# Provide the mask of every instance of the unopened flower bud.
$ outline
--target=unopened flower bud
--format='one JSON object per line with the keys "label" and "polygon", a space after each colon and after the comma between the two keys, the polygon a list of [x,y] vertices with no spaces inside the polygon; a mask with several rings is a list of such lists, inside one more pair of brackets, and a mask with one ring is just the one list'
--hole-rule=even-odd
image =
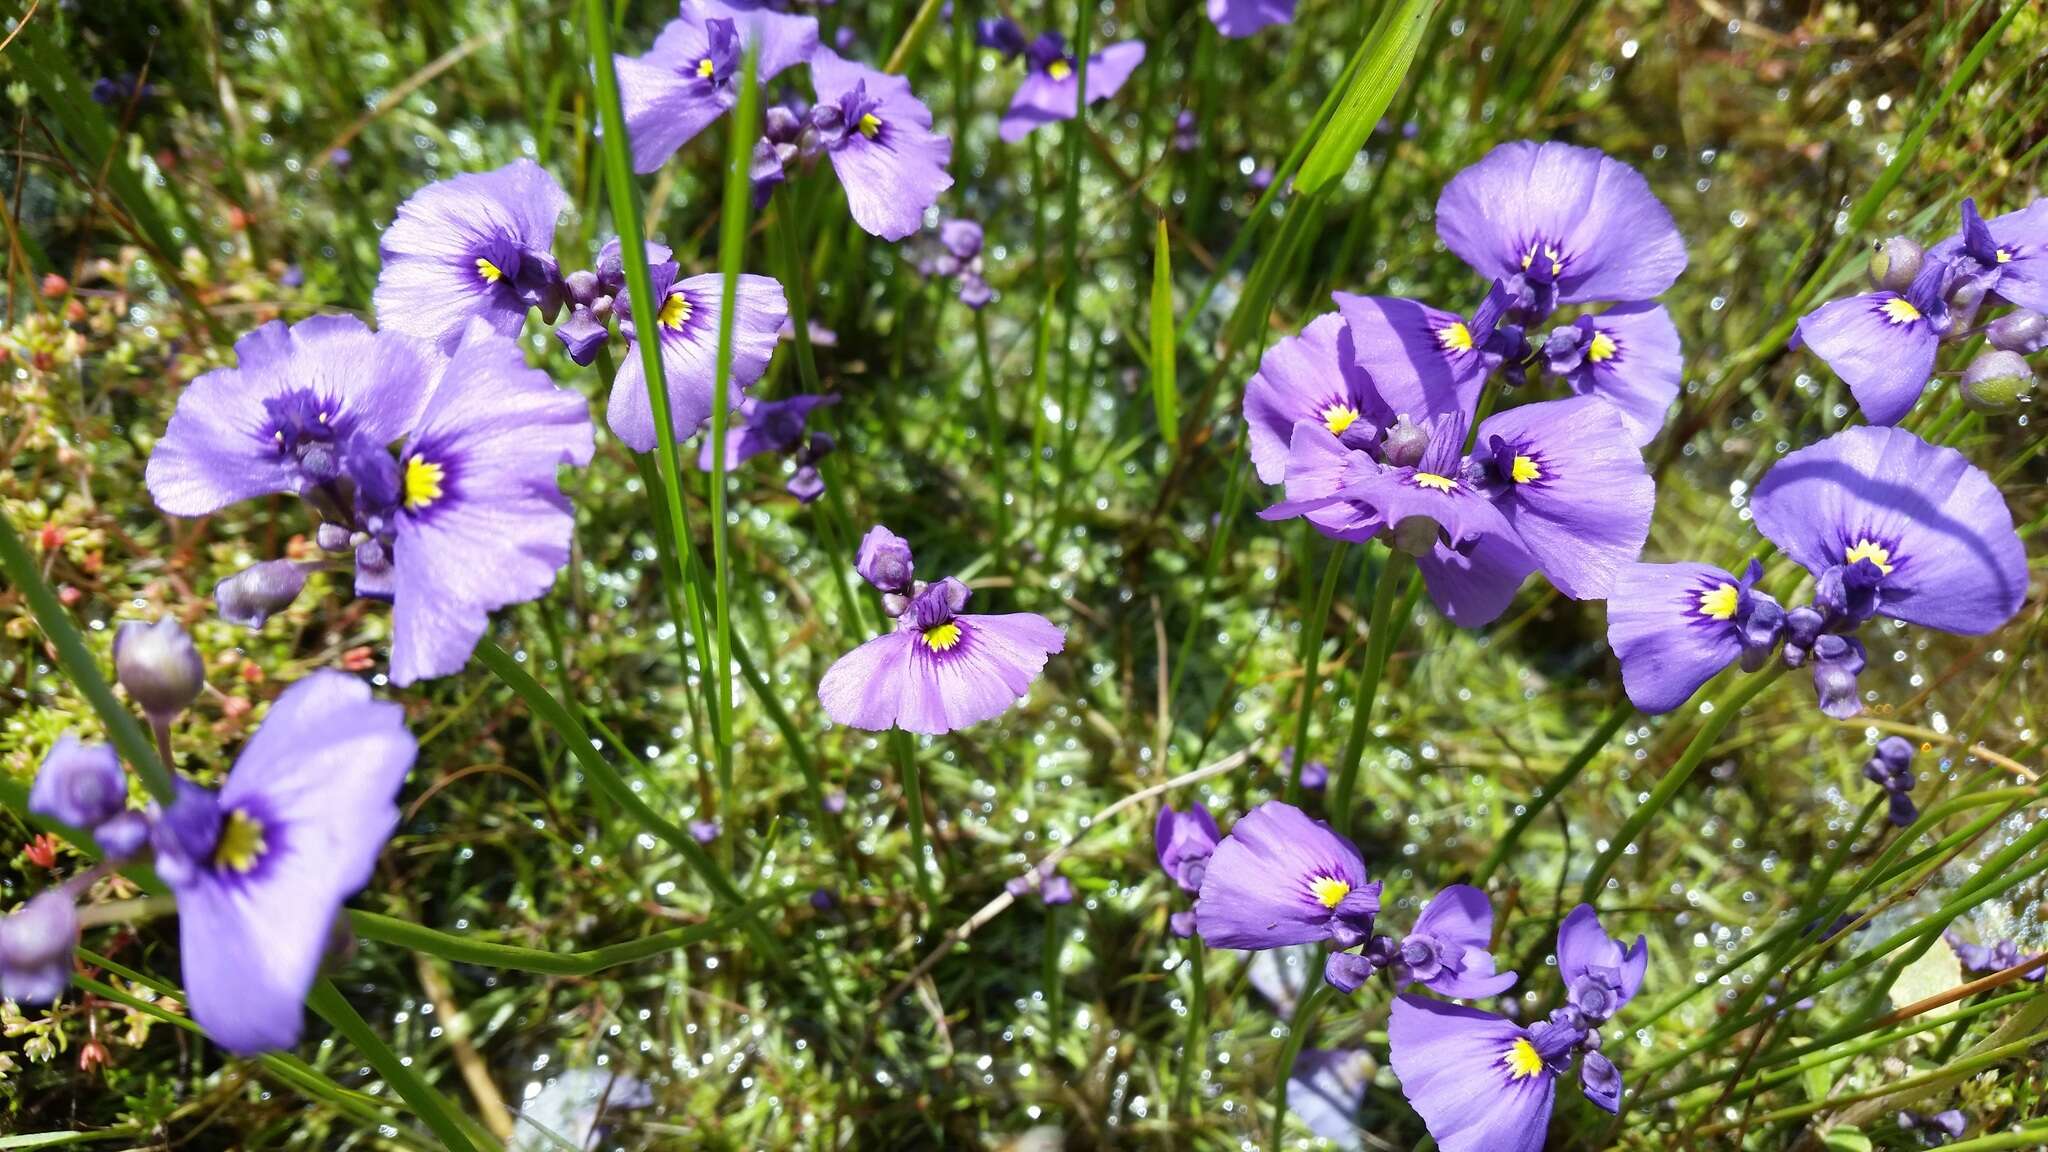
{"label": "unopened flower bud", "polygon": [[25,1004],[45,1004],[57,1000],[70,982],[71,957],[79,933],[76,912],[71,896],[60,888],[43,892],[12,913],[0,919],[0,996]]}
{"label": "unopened flower bud", "polygon": [[315,541],[318,547],[327,552],[334,553],[344,553],[352,550],[354,546],[353,533],[347,526],[332,522],[322,522],[316,530]]}
{"label": "unopened flower bud", "polygon": [[1409,516],[1398,524],[1393,531],[1392,540],[1394,547],[1413,556],[1431,555],[1440,533],[1440,526],[1431,518],[1424,516]]}
{"label": "unopened flower bud", "polygon": [[246,627],[261,628],[271,615],[288,607],[303,589],[306,578],[304,570],[289,560],[273,560],[254,565],[222,581],[215,589],[215,597],[222,619]]}
{"label": "unopened flower bud", "polygon": [[2048,316],[2028,309],[2017,309],[1990,323],[1986,330],[1987,341],[1995,348],[2022,354],[2032,354],[2048,348]]}
{"label": "unopened flower bud", "polygon": [[1911,285],[1921,269],[1925,252],[1918,243],[1904,236],[1894,236],[1876,244],[1869,261],[1870,275],[1875,288],[1904,293]]}
{"label": "unopened flower bud", "polygon": [[39,769],[30,790],[28,805],[30,812],[79,828],[92,829],[123,810],[127,796],[127,783],[116,753],[107,745],[85,744],[68,732],[60,736]]}
{"label": "unopened flower bud", "polygon": [[875,525],[862,540],[856,558],[856,569],[863,579],[879,590],[886,592],[899,592],[908,587],[913,579],[914,559],[908,542],[881,525]]}
{"label": "unopened flower bud", "polygon": [[1412,422],[1404,413],[1387,431],[1382,450],[1386,463],[1395,467],[1412,467],[1419,463],[1426,452],[1430,442],[1429,430]]}
{"label": "unopened flower bud", "polygon": [[2025,358],[2016,352],[1994,348],[1981,354],[1965,369],[1959,392],[1968,407],[1982,412],[2007,412],[2030,397],[2035,381],[2033,370]]}
{"label": "unopened flower bud", "polygon": [[194,700],[204,686],[204,664],[188,634],[174,619],[164,618],[153,624],[129,622],[119,626],[114,643],[114,660],[118,682],[154,721],[174,717]]}

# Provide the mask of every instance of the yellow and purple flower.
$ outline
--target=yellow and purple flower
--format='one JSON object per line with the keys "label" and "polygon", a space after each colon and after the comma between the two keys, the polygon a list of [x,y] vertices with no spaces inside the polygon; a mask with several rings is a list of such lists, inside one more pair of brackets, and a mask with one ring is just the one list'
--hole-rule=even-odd
{"label": "yellow and purple flower", "polygon": [[522,159],[490,172],[467,173],[423,187],[400,206],[395,220],[380,242],[381,267],[373,300],[380,329],[410,335],[450,352],[461,341],[471,320],[481,318],[503,336],[517,336],[530,308],[539,307],[551,323],[565,298],[561,276],[552,252],[556,224],[569,199],[552,175],[530,160]]}
{"label": "yellow and purple flower", "polygon": [[[1026,46],[1023,52],[1029,69],[999,124],[999,137],[1006,142],[1019,142],[1041,125],[1075,118],[1080,101],[1078,67],[1060,33],[1046,32]],[[1145,58],[1145,43],[1134,40],[1113,44],[1087,58],[1086,99],[1091,105],[1114,97]]]}
{"label": "yellow and purple flower", "polygon": [[743,57],[749,46],[758,49],[757,80],[762,84],[811,56],[818,48],[818,24],[816,18],[780,13],[745,0],[682,0],[679,17],[665,25],[649,52],[639,57],[615,56],[622,108],[636,173],[657,171],[675,152],[738,103],[737,87]]}
{"label": "yellow and purple flower", "polygon": [[1285,801],[1269,801],[1239,819],[1216,845],[1203,872],[1195,911],[1197,932],[1208,947],[1258,950],[1332,940],[1340,949],[1353,947],[1369,938],[1380,903],[1381,884],[1370,879],[1362,855],[1350,841]]}

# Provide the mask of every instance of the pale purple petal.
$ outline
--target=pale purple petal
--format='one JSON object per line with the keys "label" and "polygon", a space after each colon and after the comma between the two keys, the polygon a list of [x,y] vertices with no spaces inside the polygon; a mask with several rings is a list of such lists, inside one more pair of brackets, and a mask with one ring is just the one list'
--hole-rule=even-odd
{"label": "pale purple petal", "polygon": [[812,75],[821,104],[836,101],[859,83],[869,99],[879,102],[871,114],[877,125],[872,136],[862,127],[850,125],[842,144],[829,150],[832,165],[846,191],[852,216],[865,231],[889,240],[899,240],[921,229],[925,213],[954,182],[945,169],[951,158],[951,140],[931,132],[932,114],[912,93],[908,81],[847,61],[822,48],[812,60]]}
{"label": "pale purple petal", "polygon": [[[1071,70],[1058,79],[1034,68],[1028,72],[999,124],[999,137],[1010,144],[1021,141],[1040,125],[1074,118],[1078,105],[1077,77]],[[1090,105],[1107,99],[1118,91],[1144,59],[1146,46],[1140,41],[1128,41],[1113,45],[1090,57],[1088,65],[1088,98]],[[1070,67],[1063,60],[1058,66],[1063,69]]]}
{"label": "pale purple petal", "polygon": [[1646,301],[1669,289],[1687,265],[1685,245],[1671,216],[1637,170],[1594,149],[1553,142],[1516,141],[1500,145],[1454,177],[1444,189],[1437,205],[1438,232],[1448,247],[1487,280],[1523,276],[1556,281],[1560,303]]}
{"label": "pale purple petal", "polygon": [[545,373],[527,366],[517,343],[473,322],[401,455],[404,470],[438,469],[432,497],[420,500],[411,486],[396,522],[391,677],[399,685],[460,671],[494,610],[543,596],[568,558],[574,516],[556,481],[561,465],[586,466],[593,455],[593,433],[583,396],[557,388]]}
{"label": "pale purple petal", "polygon": [[1662,305],[1631,304],[1616,307],[1591,318],[1595,344],[1580,369],[1567,378],[1575,393],[1598,397],[1617,408],[1636,446],[1647,445],[1658,433],[1679,393],[1684,369],[1679,333]]}
{"label": "pale purple petal", "polygon": [[2002,495],[1986,474],[1955,449],[1931,445],[1901,428],[1853,427],[1783,458],[1758,483],[1751,507],[1759,530],[1815,575],[1847,561],[1851,550],[1876,558],[1889,569],[1879,586],[1881,615],[1960,634],[1983,634],[2000,626],[2021,608],[2028,585],[2027,558]]}
{"label": "pale purple petal", "polygon": [[[678,440],[689,438],[711,415],[717,368],[719,306],[722,299],[722,277],[709,273],[665,286],[657,279],[657,293],[665,302],[677,294],[687,301],[687,314],[678,325],[658,324],[673,427]],[[777,344],[777,335],[788,313],[781,284],[772,278],[743,274],[739,279],[733,338],[733,355],[728,404],[738,403],[742,390],[752,386],[765,372]],[[614,435],[637,452],[653,451],[658,441],[638,347],[630,347],[620,364],[607,407],[607,422]]]}
{"label": "pale purple petal", "polygon": [[1607,599],[1609,644],[1620,660],[1626,693],[1636,707],[1649,714],[1669,712],[1685,703],[1700,687],[1738,659],[1743,649],[1734,619],[1717,615],[1711,596],[1732,597],[1739,582],[1733,575],[1708,565],[1692,563],[1666,564],[1636,563],[1620,569]]}
{"label": "pale purple petal", "polygon": [[1903,295],[1892,292],[1877,292],[1831,302],[1798,320],[1797,334],[1849,387],[1867,421],[1880,425],[1895,424],[1911,410],[1932,376],[1939,339],[1932,326]]}
{"label": "pale purple petal", "polygon": [[1527,1033],[1509,1020],[1480,1010],[1403,994],[1392,1007],[1388,1028],[1392,1066],[1403,1093],[1422,1118],[1442,1152],[1541,1152],[1546,1140],[1554,1092],[1554,1079],[1547,1069],[1518,1078],[1507,1063],[1517,1044],[1528,1044]]}
{"label": "pale purple petal", "polygon": [[1222,35],[1232,38],[1248,37],[1269,26],[1290,23],[1294,17],[1295,0],[1207,0],[1207,11],[1210,18]]}
{"label": "pale purple petal", "polygon": [[1328,940],[1334,935],[1337,907],[1323,902],[1316,885],[1330,880],[1346,885],[1345,897],[1368,896],[1376,910],[1380,885],[1369,881],[1365,863],[1355,846],[1296,807],[1271,800],[1240,819],[1213,852],[1204,876],[1196,907],[1199,936],[1208,947],[1263,949]]}
{"label": "pale purple petal", "polygon": [[1508,535],[1484,536],[1463,553],[1438,543],[1431,554],[1416,558],[1431,600],[1445,616],[1460,627],[1477,628],[1493,622],[1508,607],[1527,576],[1536,570],[1536,563]]}
{"label": "pale purple petal", "polygon": [[523,158],[493,171],[466,173],[424,187],[399,206],[396,219],[379,242],[382,266],[373,298],[380,330],[403,333],[447,349],[460,340],[471,318],[485,317],[497,331],[512,336],[521,329],[529,308],[516,287],[522,261],[551,259],[556,223],[569,200],[550,172]]}
{"label": "pale purple petal", "polygon": [[1655,485],[1617,411],[1601,400],[1582,397],[1530,404],[1496,414],[1481,425],[1476,446],[1484,456],[1497,436],[1514,459],[1514,478],[1501,477],[1506,486],[1498,503],[1524,548],[1558,589],[1574,599],[1605,598],[1620,567],[1637,561],[1647,539],[1655,502]]}
{"label": "pale purple petal", "polygon": [[1306,1048],[1298,1052],[1286,1089],[1288,1108],[1313,1133],[1345,1152],[1360,1152],[1364,1147],[1357,1118],[1370,1080],[1371,1062],[1360,1050],[1325,1050]]}
{"label": "pale purple petal", "polygon": [[1378,428],[1386,416],[1371,380],[1355,360],[1343,316],[1331,312],[1313,319],[1298,335],[1277,340],[1263,355],[1258,372],[1247,382],[1243,403],[1252,461],[1263,483],[1281,484],[1288,474],[1287,460],[1297,424],[1306,421],[1329,429],[1333,437],[1353,429]]}
{"label": "pale purple petal", "polygon": [[1484,356],[1472,346],[1472,336],[1460,316],[1409,299],[1332,294],[1348,327],[1357,365],[1366,371],[1388,417],[1406,415],[1417,424],[1441,414],[1471,414],[1488,371]]}

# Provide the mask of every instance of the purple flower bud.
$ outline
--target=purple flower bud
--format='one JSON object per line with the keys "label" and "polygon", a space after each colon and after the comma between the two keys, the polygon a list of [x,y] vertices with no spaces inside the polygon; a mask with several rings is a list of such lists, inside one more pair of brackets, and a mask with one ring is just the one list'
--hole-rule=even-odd
{"label": "purple flower bud", "polygon": [[327,552],[337,554],[351,552],[354,548],[354,533],[345,525],[332,522],[322,522],[316,529],[315,541],[318,547]]}
{"label": "purple flower bud", "polygon": [[958,297],[961,303],[973,310],[979,311],[993,299],[993,291],[983,278],[969,272],[960,278]]}
{"label": "purple flower bud", "polygon": [[147,845],[150,834],[149,820],[140,812],[129,810],[117,814],[94,829],[93,836],[106,859],[117,862],[132,858]]}
{"label": "purple flower bud", "polygon": [[174,779],[174,798],[167,807],[153,806],[150,841],[155,853],[155,868],[161,878],[174,888],[189,882],[210,865],[217,847],[225,818],[215,793],[179,776]]}
{"label": "purple flower bud", "polygon": [[801,503],[808,504],[818,498],[826,489],[820,473],[815,466],[806,465],[798,468],[786,485],[786,491]]}
{"label": "purple flower bud", "polygon": [[1968,407],[1981,412],[2002,413],[2012,411],[2032,394],[2036,377],[2030,364],[2019,352],[1993,348],[1978,355],[1966,368],[1960,384],[1960,394]]}
{"label": "purple flower bud", "polygon": [[215,597],[221,617],[231,623],[252,628],[261,628],[270,616],[289,607],[304,588],[306,577],[305,571],[293,561],[281,559],[256,564],[220,582],[215,589]]}
{"label": "purple flower bud", "polygon": [[908,542],[881,525],[875,525],[864,537],[857,551],[856,568],[863,579],[879,590],[885,592],[901,592],[909,587],[914,575],[914,559]]}
{"label": "purple flower bud", "polygon": [[1348,995],[1354,992],[1372,976],[1376,969],[1374,963],[1364,955],[1348,952],[1332,952],[1327,958],[1323,975],[1325,982],[1340,992]]}
{"label": "purple flower bud", "polygon": [[554,331],[572,361],[581,366],[587,366],[596,359],[597,353],[609,337],[608,328],[590,307],[578,305]]}
{"label": "purple flower bud", "polygon": [[62,734],[42,763],[30,789],[28,805],[30,812],[82,829],[92,829],[123,811],[127,797],[127,782],[116,753],[107,745],[80,743],[72,733]]}
{"label": "purple flower bud", "polygon": [[961,218],[949,218],[941,222],[938,232],[940,243],[953,258],[962,262],[969,261],[980,255],[984,245],[984,235],[982,227],[974,221]]}
{"label": "purple flower bud", "polygon": [[1063,875],[1056,873],[1045,878],[1040,885],[1040,895],[1044,905],[1053,906],[1069,904],[1074,900],[1075,894],[1071,881]]}
{"label": "purple flower bud", "polygon": [[815,889],[810,895],[808,900],[814,910],[821,912],[830,911],[837,903],[836,898],[831,890],[823,887]]}
{"label": "purple flower bud", "polygon": [[1387,430],[1382,450],[1385,463],[1395,467],[1414,467],[1420,463],[1430,444],[1430,434],[1428,429],[1412,422],[1406,414],[1402,414],[1391,428]]}
{"label": "purple flower bud", "polygon": [[1918,243],[1904,236],[1895,236],[1876,243],[1869,261],[1869,271],[1874,286],[1879,289],[1904,293],[1913,283],[1920,271],[1924,260],[1924,251]]}
{"label": "purple flower bud", "polygon": [[709,844],[715,841],[720,833],[720,827],[717,821],[700,819],[690,821],[687,826],[691,837],[701,844]]}
{"label": "purple flower bud", "polygon": [[1813,650],[1814,663],[1813,676],[1820,709],[1832,719],[1843,720],[1856,716],[1862,710],[1857,679],[1866,662],[1863,646],[1854,638],[1833,634],[1823,634],[1816,640]]}
{"label": "purple flower bud", "polygon": [[1595,1051],[1586,1053],[1581,1062],[1582,1089],[1586,1097],[1599,1107],[1611,1113],[1618,1113],[1624,1086],[1622,1077],[1617,1067],[1603,1054]]}
{"label": "purple flower bud", "polygon": [[2039,312],[2026,309],[2017,309],[1990,323],[1986,330],[1987,341],[1995,348],[2029,355],[2048,347],[2048,317]]}
{"label": "purple flower bud", "polygon": [[188,634],[174,619],[165,617],[152,624],[126,622],[116,632],[113,649],[117,680],[151,719],[162,721],[175,716],[194,701],[204,686],[204,664]]}
{"label": "purple flower bud", "polygon": [[977,21],[975,29],[975,40],[978,45],[995,50],[1006,58],[1013,58],[1025,52],[1027,43],[1023,30],[1014,22],[1006,18],[990,18]]}
{"label": "purple flower bud", "polygon": [[848,796],[844,791],[835,789],[824,796],[823,803],[824,810],[830,814],[836,815],[844,812],[848,802]]}
{"label": "purple flower bud", "polygon": [[1170,929],[1177,937],[1185,939],[1194,936],[1198,926],[1196,913],[1192,910],[1173,913],[1169,918]]}
{"label": "purple flower bud", "polygon": [[46,1004],[57,1000],[68,985],[72,963],[71,959],[78,935],[76,912],[71,896],[61,889],[48,889],[0,920],[0,996],[25,1004]]}

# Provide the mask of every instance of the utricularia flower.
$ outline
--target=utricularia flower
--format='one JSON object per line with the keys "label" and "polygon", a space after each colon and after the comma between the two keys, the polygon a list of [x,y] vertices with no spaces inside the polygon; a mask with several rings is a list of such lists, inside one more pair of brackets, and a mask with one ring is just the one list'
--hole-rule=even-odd
{"label": "utricularia flower", "polygon": [[1561,923],[1557,945],[1558,967],[1567,991],[1567,1003],[1530,1027],[1482,1010],[1405,993],[1395,1001],[1388,1027],[1392,1066],[1404,1093],[1444,1152],[1538,1152],[1544,1146],[1558,1078],[1570,1074],[1573,1057],[1578,1056],[1582,1092],[1598,1106],[1615,1113],[1624,1090],[1620,1071],[1602,1052],[1601,1027],[1638,992],[1647,966],[1647,946],[1641,936],[1628,948],[1606,935],[1592,906],[1580,905]]}
{"label": "utricularia flower", "polygon": [[32,790],[31,810],[92,831],[108,858],[0,922],[0,986],[12,999],[54,1000],[68,983],[78,924],[73,902],[105,871],[151,847],[153,868],[177,899],[185,997],[194,1018],[218,1044],[239,1053],[291,1047],[299,1038],[304,1000],[333,941],[342,904],[369,882],[378,855],[398,824],[396,796],[417,754],[400,705],[374,700],[366,683],[338,671],[319,671],[289,687],[276,701],[217,792],[178,777],[173,800],[138,813],[126,806],[126,783],[112,750],[64,737],[46,760]]}
{"label": "utricularia flower", "polygon": [[[1902,235],[1878,243],[1870,261],[1873,291],[1824,304],[1798,321],[1796,343],[1810,348],[1847,384],[1866,420],[1873,424],[1894,425],[1911,410],[1934,375],[1938,350],[1943,343],[1962,344],[1983,333],[1992,347],[1967,366],[1961,394],[1975,406],[1992,409],[2008,406],[2032,385],[2033,373],[2022,357],[2041,350],[2048,325],[2039,314],[2048,311],[2048,200],[2036,201],[2024,209],[1985,221],[1972,198],[1963,201],[1961,231],[1926,250]],[[1972,327],[1983,308],[2008,303],[2016,308],[1988,325]],[[2002,388],[1986,388],[1985,381],[2000,381]]]}
{"label": "utricularia flower", "polygon": [[[806,422],[812,410],[838,402],[837,395],[797,395],[781,401],[766,401],[748,396],[735,408],[733,422],[726,435],[726,466],[729,472],[751,458],[769,454],[790,458],[795,469],[784,488],[802,503],[810,503],[824,492],[824,484],[816,463],[834,448],[833,437],[821,431],[806,432]],[[704,471],[713,471],[714,443],[708,431],[703,440],[697,467]]]}
{"label": "utricularia flower", "polygon": [[914,733],[941,734],[994,718],[1024,697],[1042,672],[1048,657],[1064,649],[1065,631],[1033,612],[985,615],[962,613],[971,593],[966,585],[952,576],[931,583],[915,579],[913,557],[907,541],[878,525],[862,540],[856,562],[860,575],[883,594],[884,613],[897,621],[894,631],[868,641],[835,662],[819,684],[818,698],[834,723],[875,731],[898,727]]}
{"label": "utricularia flower", "polygon": [[899,240],[921,229],[925,213],[954,182],[946,170],[951,158],[951,140],[932,131],[932,112],[915,96],[906,80],[842,58],[827,48],[812,53],[810,71],[818,100],[814,105],[784,104],[770,108],[764,117],[763,135],[756,145],[751,172],[759,202],[797,166],[824,153],[847,194],[850,213],[863,230],[887,240]]}
{"label": "utricularia flower", "polygon": [[2006,504],[1989,477],[1954,449],[1929,444],[1902,428],[1856,427],[1790,454],[1771,467],[1752,494],[1752,514],[1759,531],[1813,577],[1812,602],[1787,611],[1757,587],[1763,568],[1753,562],[1741,578],[1705,563],[1633,564],[1621,571],[1609,600],[1609,634],[1630,700],[1645,712],[1667,712],[1683,704],[1703,684],[1738,659],[1751,672],[1764,666],[1775,652],[1787,667],[1811,666],[1820,707],[1831,717],[1844,720],[1862,709],[1857,680],[1867,657],[1857,633],[1875,615],[1967,636],[1993,631],[2018,611],[2027,590],[2027,561]]}
{"label": "utricularia flower", "polygon": [[1880,740],[1871,756],[1863,766],[1863,774],[1886,791],[1888,806],[1888,822],[1897,827],[1908,827],[1917,819],[1918,811],[1910,796],[1916,780],[1911,765],[1915,750],[1911,741],[1893,734]]}
{"label": "utricularia flower", "polygon": [[[1063,35],[1050,31],[1027,43],[1024,33],[1010,21],[983,24],[979,41],[1009,57],[1024,57],[1028,71],[999,124],[999,135],[1005,142],[1019,142],[1043,124],[1072,119],[1078,114],[1081,93],[1078,63],[1069,52]],[[1144,43],[1134,40],[1112,44],[1089,56],[1086,69],[1086,99],[1091,105],[1114,97],[1145,58]]]}
{"label": "utricularia flower", "polygon": [[757,82],[763,85],[785,70],[810,58],[818,49],[818,25],[815,18],[774,12],[744,0],[682,0],[679,17],[665,25],[649,52],[640,57],[615,56],[622,108],[636,172],[649,173],[659,169],[677,150],[737,104],[743,56],[749,47],[758,49]]}
{"label": "utricularia flower", "polygon": [[[673,430],[678,441],[691,437],[712,415],[716,389],[721,312],[725,304],[722,277],[712,272],[685,278],[665,248],[652,247],[650,273],[656,332]],[[747,274],[738,277],[732,332],[732,356],[725,402],[729,409],[767,371],[789,310],[781,284],[772,278]],[[637,452],[651,452],[659,442],[645,368],[636,342],[645,338],[632,320],[630,293],[623,293],[614,309],[627,344],[620,360],[607,407],[607,423],[615,437]]]}
{"label": "utricularia flower", "polygon": [[1216,845],[1201,876],[1195,913],[1197,934],[1207,947],[1260,950],[1327,941],[1344,950],[1369,940],[1380,905],[1381,883],[1370,880],[1364,860],[1354,844],[1300,809],[1281,801],[1269,801],[1242,817]]}
{"label": "utricularia flower", "polygon": [[[543,595],[568,557],[573,515],[556,482],[560,465],[586,466],[593,452],[592,431],[583,397],[556,388],[545,373],[528,367],[517,344],[485,317],[474,317],[449,355],[396,332],[374,332],[352,317],[313,317],[293,325],[272,321],[237,342],[238,367],[207,372],[186,389],[146,468],[147,485],[160,507],[170,515],[197,517],[258,496],[288,494],[303,497],[323,519],[316,537],[333,564],[353,564],[356,593],[393,603],[391,677],[400,685],[459,671],[484,631],[491,611]],[[303,569],[279,559],[227,579],[216,592],[224,615],[255,625],[290,602],[303,584]]]}
{"label": "utricularia flower", "polygon": [[563,281],[553,254],[555,224],[569,200],[552,175],[530,160],[522,159],[490,172],[467,173],[424,187],[404,202],[380,243],[382,264],[373,298],[380,329],[410,335],[452,353],[475,318],[504,336],[517,336],[530,309],[538,306],[551,324],[565,299]]}
{"label": "utricularia flower", "polygon": [[1290,23],[1294,17],[1295,0],[1207,0],[1207,14],[1222,35],[1232,38],[1248,37],[1269,26]]}
{"label": "utricularia flower", "polygon": [[994,293],[984,278],[984,233],[980,224],[968,219],[950,218],[942,220],[937,230],[935,248],[919,261],[919,271],[928,277],[957,280],[958,297],[963,304],[978,311],[992,300]]}
{"label": "utricularia flower", "polygon": [[[1989,944],[1971,943],[1953,927],[1944,931],[1943,938],[1955,954],[1964,974],[1986,974],[2002,972],[2020,965],[2040,960],[2040,954],[2022,954],[2016,940],[2009,938],[2001,939]],[[2038,983],[2048,976],[2048,965],[2041,965],[2027,973],[2025,979]]]}
{"label": "utricularia flower", "polygon": [[[1205,804],[1195,803],[1185,812],[1176,812],[1170,804],[1163,804],[1155,824],[1155,850],[1161,869],[1180,890],[1191,895],[1200,892],[1210,859],[1220,838],[1218,826]],[[1175,935],[1185,938],[1194,935],[1197,918],[1192,910],[1171,913],[1170,926]]]}

